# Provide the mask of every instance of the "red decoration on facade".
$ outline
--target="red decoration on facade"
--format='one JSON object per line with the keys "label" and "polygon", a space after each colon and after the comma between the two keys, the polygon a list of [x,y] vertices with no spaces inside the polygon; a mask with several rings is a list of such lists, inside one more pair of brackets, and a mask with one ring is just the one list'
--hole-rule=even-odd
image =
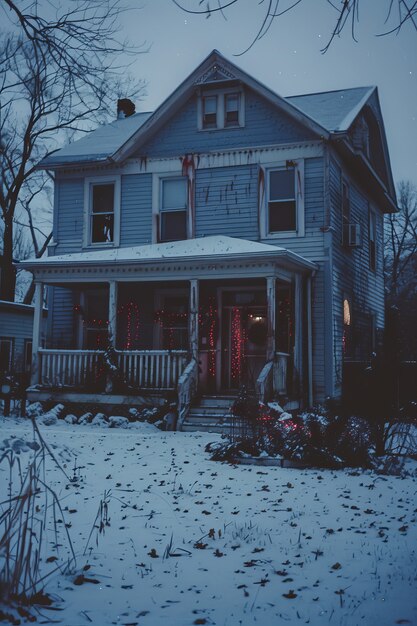
{"label": "red decoration on facade", "polygon": [[233,383],[240,384],[242,370],[244,351],[244,335],[242,328],[241,309],[235,306],[232,311],[231,328],[231,376]]}
{"label": "red decoration on facade", "polygon": [[217,315],[217,311],[214,306],[212,302],[209,305],[209,309],[208,313],[209,315],[208,338],[208,346],[209,350],[208,357],[208,370],[210,378],[214,378],[216,373],[216,335]]}
{"label": "red decoration on facade", "polygon": [[129,301],[128,303],[121,306],[118,310],[118,314],[126,313],[127,320],[126,321],[126,338],[125,349],[129,350],[137,348],[137,344],[139,340],[139,334],[140,320],[139,307],[135,301]]}

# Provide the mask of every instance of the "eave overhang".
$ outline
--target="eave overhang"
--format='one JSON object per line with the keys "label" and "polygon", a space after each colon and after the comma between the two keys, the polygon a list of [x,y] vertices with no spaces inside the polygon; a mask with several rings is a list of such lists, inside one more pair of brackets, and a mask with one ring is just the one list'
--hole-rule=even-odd
{"label": "eave overhang", "polygon": [[365,156],[362,151],[355,149],[350,142],[348,135],[345,133],[333,133],[331,137],[331,142],[337,151],[349,164],[353,172],[363,183],[373,195],[375,201],[384,213],[395,213],[399,211],[398,207],[388,190],[385,184],[372,166],[370,162]]}

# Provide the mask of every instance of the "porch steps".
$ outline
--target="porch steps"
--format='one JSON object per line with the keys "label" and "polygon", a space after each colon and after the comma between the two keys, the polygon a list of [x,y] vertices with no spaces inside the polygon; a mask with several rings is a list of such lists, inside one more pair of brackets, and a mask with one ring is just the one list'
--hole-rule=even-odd
{"label": "porch steps", "polygon": [[200,431],[204,432],[223,433],[227,432],[231,428],[231,423],[229,410],[236,397],[231,396],[204,396],[199,399],[198,403],[192,406],[188,415],[182,427],[182,432],[193,432]]}

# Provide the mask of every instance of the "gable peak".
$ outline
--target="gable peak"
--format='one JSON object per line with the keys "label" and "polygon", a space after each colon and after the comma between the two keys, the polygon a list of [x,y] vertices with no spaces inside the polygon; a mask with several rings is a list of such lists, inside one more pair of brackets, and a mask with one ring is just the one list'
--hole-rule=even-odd
{"label": "gable peak", "polygon": [[227,80],[236,80],[237,78],[230,65],[222,59],[223,60],[215,60],[198,76],[194,82],[195,85],[199,85],[224,81]]}

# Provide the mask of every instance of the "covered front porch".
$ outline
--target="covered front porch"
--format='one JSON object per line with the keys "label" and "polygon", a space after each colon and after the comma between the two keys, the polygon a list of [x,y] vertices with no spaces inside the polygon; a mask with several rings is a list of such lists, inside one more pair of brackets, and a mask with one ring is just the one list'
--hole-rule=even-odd
{"label": "covered front porch", "polygon": [[32,378],[33,394],[50,396],[79,395],[108,403],[132,400],[132,396],[161,395],[171,391],[178,394],[180,410],[197,394],[236,394],[243,383],[257,393],[260,401],[275,396],[283,400],[307,404],[312,402],[311,371],[311,279],[313,264],[282,248],[225,237],[208,237],[190,241],[139,247],[132,249],[112,250],[49,258],[31,265],[37,281],[36,293],[38,309],[47,287],[51,314],[46,338],[42,342],[35,318]]}

